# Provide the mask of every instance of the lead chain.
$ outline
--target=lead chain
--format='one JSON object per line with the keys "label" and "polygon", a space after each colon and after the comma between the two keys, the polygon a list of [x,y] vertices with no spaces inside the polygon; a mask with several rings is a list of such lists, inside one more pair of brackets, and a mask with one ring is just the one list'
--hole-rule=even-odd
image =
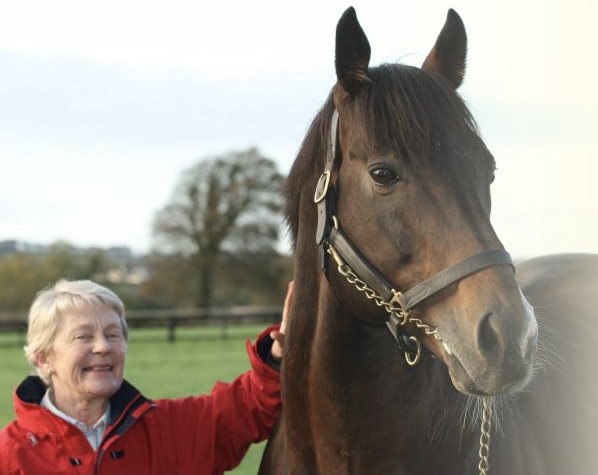
{"label": "lead chain", "polygon": [[489,463],[491,432],[492,410],[492,405],[489,403],[487,398],[483,398],[482,422],[481,427],[480,444],[479,455],[480,459],[478,467],[479,469],[479,475],[487,475],[489,470]]}
{"label": "lead chain", "polygon": [[355,274],[351,267],[347,264],[344,261],[332,246],[328,244],[328,253],[332,255],[337,263],[339,273],[345,277],[347,281],[355,287],[359,291],[364,293],[367,299],[374,301],[377,306],[382,307],[390,314],[395,316],[400,319],[400,325],[403,326],[408,323],[412,323],[419,329],[423,330],[426,335],[432,335],[437,340],[441,340],[436,328],[430,326],[426,324],[420,319],[412,317],[409,311],[396,306],[391,303],[386,301]]}

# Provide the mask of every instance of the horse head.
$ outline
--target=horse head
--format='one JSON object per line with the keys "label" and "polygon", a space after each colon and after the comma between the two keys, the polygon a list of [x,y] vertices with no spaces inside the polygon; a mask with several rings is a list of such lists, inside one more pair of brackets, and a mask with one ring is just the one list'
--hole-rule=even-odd
{"label": "horse head", "polygon": [[[465,104],[456,91],[464,77],[466,57],[466,33],[460,17],[451,9],[434,46],[420,68],[397,64],[370,66],[370,45],[352,7],[348,9],[337,24],[335,61],[337,82],[303,145],[328,152],[327,172],[318,180],[323,164],[300,165],[308,159],[300,154],[289,178],[288,203],[314,208],[300,216],[299,208],[289,209],[289,219],[297,247],[302,238],[299,222],[309,214],[312,222],[319,220],[316,238],[328,255],[327,284],[346,314],[365,324],[380,325],[396,308],[395,317],[402,318],[398,340],[414,340],[446,364],[454,386],[464,394],[489,395],[518,391],[530,381],[536,348],[537,328],[533,312],[518,288],[512,266],[490,222],[490,188],[496,166]],[[411,308],[403,308],[402,297],[428,279],[434,281]],[[316,184],[316,201],[324,202],[323,211],[299,194],[299,180]],[[388,284],[394,298],[392,302],[373,292],[364,273]],[[355,268],[345,261],[339,246],[358,256]]]}

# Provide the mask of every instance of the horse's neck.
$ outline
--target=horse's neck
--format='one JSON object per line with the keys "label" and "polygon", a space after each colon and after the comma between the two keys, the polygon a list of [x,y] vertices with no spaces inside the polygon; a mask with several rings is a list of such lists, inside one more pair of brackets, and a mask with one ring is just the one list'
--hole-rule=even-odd
{"label": "horse's neck", "polygon": [[[451,439],[451,446],[457,443],[461,433],[455,433],[454,421],[444,423],[438,419],[443,415],[448,379],[440,363],[429,358],[415,368],[409,368],[385,327],[367,325],[346,314],[326,282],[322,281],[317,291],[304,295],[298,294],[305,319],[313,318],[308,324],[294,325],[293,344],[308,342],[308,348],[303,348],[304,358],[292,361],[304,367],[299,368],[288,361],[287,380],[289,396],[286,401],[288,421],[295,431],[293,443],[303,442],[313,448],[313,461],[323,473],[327,467],[339,467],[345,463],[347,467],[370,467],[373,473],[393,473],[399,463],[408,469],[412,461],[422,456],[422,447],[414,448],[413,441],[429,440],[432,447],[442,439]],[[392,458],[380,456],[388,453],[388,443],[393,445]],[[289,397],[292,391],[300,391],[301,397]]]}

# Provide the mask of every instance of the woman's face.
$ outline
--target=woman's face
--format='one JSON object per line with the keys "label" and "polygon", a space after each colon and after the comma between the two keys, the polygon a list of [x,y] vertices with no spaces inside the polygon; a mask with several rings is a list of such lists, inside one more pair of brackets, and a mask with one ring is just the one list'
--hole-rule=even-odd
{"label": "woman's face", "polygon": [[57,330],[52,348],[48,355],[42,359],[43,369],[52,373],[51,379],[55,402],[62,410],[72,404],[83,404],[93,401],[106,401],[118,390],[122,383],[127,349],[127,344],[118,314],[113,310],[104,306],[96,305],[81,311],[75,311],[62,315],[61,322]]}

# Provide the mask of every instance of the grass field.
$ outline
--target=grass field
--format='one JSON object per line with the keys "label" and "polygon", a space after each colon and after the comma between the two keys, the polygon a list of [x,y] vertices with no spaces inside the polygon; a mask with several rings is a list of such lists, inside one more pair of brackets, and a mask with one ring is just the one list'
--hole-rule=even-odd
{"label": "grass field", "polygon": [[[229,382],[249,367],[245,346],[245,338],[254,339],[267,325],[228,327],[226,339],[222,339],[221,329],[217,327],[196,327],[177,330],[177,341],[172,343],[166,341],[166,331],[162,329],[131,329],[125,378],[133,384],[146,396],[152,398],[169,398],[208,393],[217,380]],[[13,419],[12,394],[17,385],[31,371],[25,360],[22,349],[22,344],[15,333],[0,335],[0,419],[0,428]],[[241,465],[230,473],[236,475],[256,474],[264,443],[251,448]]]}

